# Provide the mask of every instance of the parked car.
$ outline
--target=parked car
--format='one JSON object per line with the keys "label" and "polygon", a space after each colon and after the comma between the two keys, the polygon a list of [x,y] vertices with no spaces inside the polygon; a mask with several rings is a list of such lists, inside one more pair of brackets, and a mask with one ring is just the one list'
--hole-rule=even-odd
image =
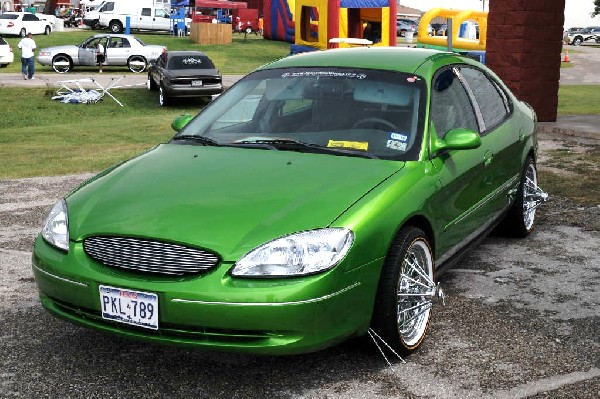
{"label": "parked car", "polygon": [[11,46],[0,36],[0,68],[4,68],[8,66],[10,63],[14,62],[14,54]]}
{"label": "parked car", "polygon": [[199,51],[169,51],[160,55],[156,61],[151,61],[148,70],[147,86],[148,90],[159,90],[159,102],[160,106],[168,105],[171,99],[176,97],[181,98],[204,97],[220,94],[223,90],[221,74],[207,55]]}
{"label": "parked car", "polygon": [[287,354],[316,351],[354,336],[377,335],[402,354],[413,352],[424,340],[436,300],[444,297],[436,277],[500,222],[508,234],[524,238],[534,229],[537,205],[546,197],[537,184],[536,116],[531,107],[516,98],[502,81],[481,63],[456,54],[425,49],[365,47],[312,52],[275,61],[242,78],[195,117],[179,116],[172,125],[180,131],[168,142],[106,170],[54,204],[33,249],[33,271],[43,307],[58,317],[98,330],[150,342],[175,344],[215,350],[270,354]]}
{"label": "parked car", "polygon": [[593,40],[597,43],[600,43],[600,27],[588,27],[580,30],[570,31],[565,32],[564,37],[564,42],[568,44],[575,45],[577,46],[582,44],[587,41]]}
{"label": "parked car", "polygon": [[416,33],[418,28],[418,22],[407,18],[397,18],[396,24],[397,36],[404,37],[406,34],[406,32],[412,32]]}
{"label": "parked car", "polygon": [[27,33],[51,35],[52,27],[50,22],[39,18],[35,15],[28,12],[6,12],[0,15],[0,35],[17,35],[21,37],[25,37]]}
{"label": "parked car", "polygon": [[74,66],[92,66],[96,64],[96,49],[99,42],[105,50],[105,66],[127,66],[131,72],[138,73],[143,72],[150,61],[154,60],[165,51],[166,47],[158,45],[147,45],[138,38],[132,35],[118,34],[97,34],[88,38],[78,45],[67,45],[44,48],[39,51],[37,61],[42,65],[51,65],[55,72],[66,73],[72,70]]}

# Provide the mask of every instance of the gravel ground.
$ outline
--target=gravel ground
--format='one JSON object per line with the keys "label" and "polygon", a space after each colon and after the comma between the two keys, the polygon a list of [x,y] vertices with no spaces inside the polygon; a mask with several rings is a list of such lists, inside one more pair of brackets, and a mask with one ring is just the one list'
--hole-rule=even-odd
{"label": "gravel ground", "polygon": [[[403,363],[395,361],[391,369],[368,339],[357,339],[319,353],[286,357],[263,357],[201,352],[187,349],[149,345],[99,333],[63,322],[47,314],[39,303],[30,265],[31,247],[49,208],[56,200],[85,180],[89,175],[66,176],[0,181],[0,360],[0,397],[5,398],[160,398],[164,397],[229,398],[600,398],[600,272],[598,258],[600,247],[600,206],[581,207],[566,198],[555,197],[540,210],[537,229],[527,239],[515,240],[492,235],[441,278],[448,296],[445,307],[436,304],[430,333],[422,348]],[[541,152],[562,144],[553,138],[541,138]]]}

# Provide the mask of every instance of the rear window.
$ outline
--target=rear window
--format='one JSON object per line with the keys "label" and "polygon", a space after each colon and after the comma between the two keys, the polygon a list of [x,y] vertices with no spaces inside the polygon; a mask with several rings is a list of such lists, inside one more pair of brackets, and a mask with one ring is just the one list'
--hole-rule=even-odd
{"label": "rear window", "polygon": [[169,59],[168,65],[168,69],[175,70],[198,69],[215,69],[214,65],[210,59],[206,56],[194,55],[189,55],[185,56],[174,56]]}

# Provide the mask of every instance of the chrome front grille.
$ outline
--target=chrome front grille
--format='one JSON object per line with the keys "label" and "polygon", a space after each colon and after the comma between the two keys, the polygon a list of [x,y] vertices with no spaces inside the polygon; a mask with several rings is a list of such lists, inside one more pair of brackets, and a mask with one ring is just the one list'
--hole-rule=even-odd
{"label": "chrome front grille", "polygon": [[143,272],[170,275],[179,275],[200,273],[210,270],[218,264],[219,260],[218,256],[203,250],[165,242],[126,237],[97,236],[84,239],[83,245],[86,253],[95,260],[107,266]]}

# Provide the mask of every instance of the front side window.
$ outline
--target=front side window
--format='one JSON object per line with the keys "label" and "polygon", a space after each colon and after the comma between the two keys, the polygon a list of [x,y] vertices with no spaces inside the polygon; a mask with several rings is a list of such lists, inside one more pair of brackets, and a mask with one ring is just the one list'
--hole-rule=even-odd
{"label": "front side window", "polygon": [[420,150],[423,129],[425,94],[425,80],[398,72],[324,67],[320,68],[290,68],[259,71],[249,75],[223,94],[180,132],[182,136],[196,135],[209,138],[221,144],[251,143],[264,143],[276,140],[295,141],[326,149],[349,150],[384,159],[412,160],[416,158]]}
{"label": "front side window", "polygon": [[460,80],[456,69],[448,67],[438,73],[434,76],[431,98],[430,117],[437,133],[438,137],[443,138],[447,132],[453,129],[460,128],[468,129],[479,132],[476,116],[472,104],[466,91]]}
{"label": "front side window", "polygon": [[155,9],[155,17],[162,18],[170,18],[170,15],[163,9]]}

